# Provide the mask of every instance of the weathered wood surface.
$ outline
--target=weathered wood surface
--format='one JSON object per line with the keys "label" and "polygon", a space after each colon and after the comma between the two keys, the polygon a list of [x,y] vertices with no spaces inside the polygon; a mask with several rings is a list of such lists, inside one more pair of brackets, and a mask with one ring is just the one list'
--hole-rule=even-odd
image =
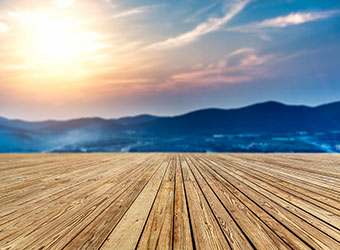
{"label": "weathered wood surface", "polygon": [[117,154],[0,154],[0,249],[216,249],[340,249],[340,155],[334,154],[162,154]]}

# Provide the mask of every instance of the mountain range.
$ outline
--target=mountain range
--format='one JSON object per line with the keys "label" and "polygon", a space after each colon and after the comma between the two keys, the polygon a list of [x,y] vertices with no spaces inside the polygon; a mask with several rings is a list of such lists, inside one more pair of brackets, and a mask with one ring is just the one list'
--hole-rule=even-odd
{"label": "mountain range", "polygon": [[107,152],[130,151],[185,151],[204,152],[208,151],[219,152],[229,151],[236,152],[337,152],[340,127],[340,101],[315,107],[286,105],[278,102],[270,101],[235,109],[218,109],[214,108],[195,111],[182,115],[167,117],[144,115],[114,119],[90,118],[83,118],[64,121],[53,120],[37,122],[30,122],[19,120],[12,120],[0,117],[0,152]]}

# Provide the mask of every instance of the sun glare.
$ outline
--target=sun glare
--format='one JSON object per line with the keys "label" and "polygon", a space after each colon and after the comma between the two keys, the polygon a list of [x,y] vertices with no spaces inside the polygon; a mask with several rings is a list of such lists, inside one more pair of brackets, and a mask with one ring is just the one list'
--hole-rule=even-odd
{"label": "sun glare", "polygon": [[26,38],[22,43],[23,48],[27,51],[28,56],[27,59],[29,65],[34,66],[36,69],[41,68],[41,74],[58,71],[59,72],[71,72],[73,67],[79,69],[84,66],[82,63],[97,54],[99,50],[106,46],[103,42],[103,36],[87,28],[86,24],[81,20],[74,18],[70,15],[64,15],[61,11],[54,12],[47,11],[43,12],[26,13],[23,19],[23,23],[26,33]]}
{"label": "sun glare", "polygon": [[34,15],[28,24],[31,31],[31,36],[33,47],[34,54],[40,59],[45,61],[52,62],[66,62],[75,58],[80,55],[81,50],[84,49],[78,35],[79,31],[73,30],[72,25],[68,20],[64,19],[56,18],[52,18],[45,14],[37,14],[39,15]]}
{"label": "sun glare", "polygon": [[67,8],[72,6],[74,1],[75,0],[53,0],[54,5],[59,8]]}

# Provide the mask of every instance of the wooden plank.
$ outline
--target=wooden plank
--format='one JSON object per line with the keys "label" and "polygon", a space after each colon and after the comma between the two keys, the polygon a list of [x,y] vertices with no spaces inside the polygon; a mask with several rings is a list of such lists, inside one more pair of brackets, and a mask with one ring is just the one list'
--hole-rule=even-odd
{"label": "wooden plank", "polygon": [[275,199],[275,201],[267,197],[271,195],[264,190],[254,189],[253,184],[248,181],[244,179],[238,179],[240,178],[231,171],[233,170],[226,167],[227,166],[222,167],[215,162],[209,162],[212,163],[210,167],[234,186],[238,188],[261,207],[291,230],[302,239],[314,248],[317,249],[336,249],[339,245],[339,243],[305,221],[303,221],[293,213],[300,212],[296,210],[290,211],[292,208],[288,205],[284,207],[276,203],[280,199]]}
{"label": "wooden plank", "polygon": [[296,198],[292,195],[281,190],[273,186],[268,185],[261,180],[254,178],[246,172],[240,171],[240,169],[229,166],[226,162],[224,166],[228,171],[229,175],[233,173],[242,179],[242,181],[249,184],[253,188],[259,192],[266,195],[266,196],[280,205],[285,208],[289,208],[289,211],[293,211],[295,215],[296,215],[303,219],[310,224],[316,227],[327,235],[329,235],[333,238],[340,242],[339,227],[339,216],[317,206],[304,200]]}
{"label": "wooden plank", "polygon": [[229,244],[226,239],[206,201],[193,176],[186,161],[183,159],[181,163],[185,190],[188,201],[188,206],[190,214],[189,216],[191,221],[195,245],[197,249],[230,249]]}
{"label": "wooden plank", "polygon": [[[82,223],[72,227],[72,230],[59,237],[63,240],[52,242],[55,249],[92,249],[103,244],[103,243],[113,229],[117,224],[128,209],[135,200],[158,168],[164,157],[155,157],[155,162],[149,162],[150,166],[143,164],[143,168],[132,176],[127,176],[118,187],[120,190],[117,195],[112,195],[110,200],[112,201],[92,215],[87,217]],[[123,183],[127,183],[127,186]]]}
{"label": "wooden plank", "polygon": [[[98,162],[98,159],[92,159],[92,157],[85,162],[83,158],[80,162],[76,162],[68,160],[67,165],[64,161],[63,156],[60,160],[54,163],[56,166],[52,169],[47,171],[54,173],[50,177],[46,172],[46,165],[38,166],[36,168],[44,167],[40,171],[43,177],[36,177],[34,173],[31,172],[20,175],[28,178],[21,182],[25,182],[34,178],[40,181],[39,185],[36,185],[36,188],[27,188],[21,189],[18,185],[18,180],[14,177],[10,177],[17,181],[13,183],[17,185],[14,189],[18,192],[16,194],[12,192],[10,193],[2,188],[0,190],[7,195],[1,198],[0,197],[0,202],[7,214],[0,214],[4,218],[8,218],[7,215],[11,215],[11,218],[15,217],[15,213],[21,216],[29,211],[27,207],[32,205],[35,211],[39,206],[43,207],[53,201],[54,197],[58,198],[73,191],[79,192],[80,188],[89,184],[89,180],[96,180],[115,172],[118,168],[117,167],[113,168],[108,164],[114,164],[114,166],[123,166],[127,164],[133,164],[134,160],[130,159],[124,163],[119,158],[112,161],[102,161]],[[5,221],[0,218],[0,225],[2,225]],[[9,200],[10,203],[7,205],[5,200]],[[19,176],[17,172],[15,176]],[[66,193],[62,193],[64,189]]]}
{"label": "wooden plank", "polygon": [[[58,175],[52,179],[44,179],[39,186],[33,193],[28,195],[26,191],[22,196],[17,194],[15,201],[11,202],[10,206],[5,206],[3,210],[7,212],[7,215],[2,214],[3,218],[8,218],[8,214],[13,219],[17,216],[23,216],[23,214],[27,214],[31,211],[34,212],[41,207],[43,208],[55,200],[66,195],[70,195],[75,192],[80,193],[82,189],[89,189],[90,184],[97,185],[96,181],[103,179],[103,177],[111,174],[115,175],[119,173],[112,172],[110,165],[106,165],[97,164],[97,168],[95,163],[93,163],[88,167],[84,167],[83,171],[79,174],[80,178],[72,171],[65,173],[65,177]],[[0,219],[0,226],[9,221]],[[101,171],[94,171],[99,168]],[[68,177],[72,176],[72,178]]]}
{"label": "wooden plank", "polygon": [[[332,183],[325,183],[322,178],[316,179],[315,176],[311,177],[308,172],[303,174],[300,172],[292,171],[288,169],[284,166],[268,163],[268,161],[264,161],[256,164],[256,166],[264,169],[273,173],[281,178],[283,178],[289,181],[293,181],[297,183],[312,187],[320,192],[325,195],[333,197],[338,200],[340,199],[340,191],[339,193],[340,188],[329,185]],[[249,161],[245,161],[245,164],[250,163],[254,164],[254,161],[248,160]],[[241,157],[236,160],[239,161],[243,159]],[[254,156],[254,160],[257,158]]]}
{"label": "wooden plank", "polygon": [[309,213],[322,220],[329,224],[333,225],[335,228],[340,229],[340,210],[333,207],[331,207],[312,199],[308,199],[307,192],[303,195],[300,193],[295,192],[295,190],[300,188],[298,186],[294,186],[294,189],[288,189],[285,187],[276,184],[278,183],[273,181],[269,183],[266,181],[266,177],[261,174],[257,174],[256,171],[249,171],[249,169],[243,166],[239,166],[234,172],[241,176],[242,176],[264,188],[272,193],[298,207],[303,209]]}
{"label": "wooden plank", "polygon": [[182,173],[179,156],[177,154],[176,159],[176,175],[175,198],[174,221],[173,249],[185,249],[189,250],[193,249],[193,239],[191,236],[191,232],[188,212],[186,196],[185,197],[183,178]]}
{"label": "wooden plank", "polygon": [[279,178],[276,175],[272,174],[268,171],[262,171],[248,163],[245,167],[245,165],[233,163],[232,165],[237,167],[240,170],[260,180],[278,188],[294,195],[295,196],[308,201],[326,210],[328,210],[335,214],[340,215],[340,206],[339,202],[333,199],[328,198],[310,190],[306,188],[300,186],[291,182],[286,181]]}
{"label": "wooden plank", "polygon": [[[229,213],[228,209],[224,207],[209,185],[195,165],[195,161],[194,161],[188,157],[186,157],[190,166],[192,173],[200,187],[216,218],[232,249],[238,249],[242,250],[249,249],[253,249],[251,244],[235,222],[233,218]],[[263,242],[263,239],[260,240]]]}
{"label": "wooden plank", "polygon": [[168,166],[168,162],[164,162],[154,175],[150,180],[138,197],[121,220],[113,231],[106,240],[101,247],[101,249],[122,249],[126,250],[135,248],[137,244],[145,223],[158,191],[163,178]]}
{"label": "wooden plank", "polygon": [[0,154],[0,249],[99,249],[100,247],[112,249],[263,249],[338,249],[340,242],[340,155],[332,154],[162,154],[154,153],[102,154]]}
{"label": "wooden plank", "polygon": [[173,213],[175,177],[175,170],[176,166],[175,159],[171,157],[169,166],[165,175],[159,191],[157,195],[156,199],[149,216],[142,234],[139,241],[137,248],[140,249],[172,249],[173,233]]}
{"label": "wooden plank", "polygon": [[[27,244],[27,242],[38,245],[42,242],[45,242],[58,240],[58,236],[64,231],[75,226],[78,222],[82,224],[87,217],[96,212],[103,206],[108,203],[125,189],[121,190],[123,186],[128,184],[131,180],[128,178],[123,182],[119,181],[124,177],[128,177],[134,171],[127,173],[128,168],[119,175],[108,176],[96,182],[92,182],[83,188],[85,190],[74,193],[78,196],[69,197],[68,195],[62,197],[53,204],[53,203],[45,207],[43,211],[35,212],[35,214],[29,216],[31,223],[27,224],[26,220],[22,220],[19,216],[19,225],[16,221],[6,226],[19,233],[12,234],[10,238],[2,239],[0,242],[6,239],[6,245],[16,245],[18,241],[21,244]],[[39,235],[39,237],[33,241],[35,233]],[[114,183],[120,183],[121,186],[111,185]],[[14,223],[17,223],[14,227],[9,226]],[[136,165],[132,163],[132,167],[136,168]],[[64,203],[67,201],[72,201],[67,203],[66,207]],[[137,176],[141,175],[137,171]],[[51,207],[55,208],[51,212]],[[65,223],[69,221],[69,225]],[[22,223],[24,226],[20,226]]]}
{"label": "wooden plank", "polygon": [[[255,163],[251,160],[242,160],[239,158],[235,158],[235,156],[227,156],[223,155],[223,159],[227,160],[231,164],[241,168],[245,168],[249,172],[253,174],[258,173],[269,178],[273,179],[276,184],[283,184],[280,186],[290,187],[293,189],[299,188],[304,196],[308,193],[312,198],[324,203],[337,209],[340,210],[340,205],[338,201],[338,196],[333,195],[328,192],[316,187],[312,186],[308,184],[308,180],[302,182],[295,179],[285,177],[273,171],[274,169],[278,167],[274,164],[263,164]],[[304,165],[303,161],[300,165]]]}
{"label": "wooden plank", "polygon": [[[337,156],[334,154],[313,154],[312,157],[306,157],[306,154],[278,154],[272,155],[269,154],[265,155],[261,155],[257,158],[258,162],[267,162],[271,164],[279,166],[284,167],[284,169],[291,169],[300,171],[313,173],[320,176],[326,176],[330,178],[336,178],[340,181],[340,171],[338,167],[334,164]],[[247,160],[251,159],[250,154],[248,157],[246,155]]]}
{"label": "wooden plank", "polygon": [[[280,225],[279,223],[272,218],[259,207],[252,203],[250,200],[227,182],[210,170],[208,170],[207,166],[198,163],[199,169],[224,205],[235,219],[235,220],[245,233],[254,246],[259,249],[288,249],[292,246],[298,249],[302,249],[307,248],[305,244],[291,233]],[[278,232],[272,230],[273,227],[279,229]]]}

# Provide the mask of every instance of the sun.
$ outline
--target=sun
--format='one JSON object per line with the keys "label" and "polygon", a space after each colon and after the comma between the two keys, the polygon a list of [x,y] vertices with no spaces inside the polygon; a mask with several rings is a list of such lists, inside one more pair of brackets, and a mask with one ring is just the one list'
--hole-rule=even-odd
{"label": "sun", "polygon": [[53,3],[56,7],[61,8],[68,8],[72,6],[74,1],[75,0],[53,0]]}
{"label": "sun", "polygon": [[85,40],[82,44],[81,37],[82,32],[74,28],[71,21],[67,19],[63,18],[52,17],[47,14],[40,13],[33,16],[30,20],[28,24],[31,34],[31,42],[35,56],[43,60],[51,62],[68,61],[74,59],[79,56],[84,49]]}
{"label": "sun", "polygon": [[75,86],[83,86],[90,84],[94,77],[110,70],[112,62],[116,62],[117,58],[112,51],[116,51],[118,46],[113,42],[112,35],[107,32],[106,27],[101,26],[96,20],[87,18],[87,9],[78,10],[76,9],[63,9],[44,7],[46,8],[34,9],[27,11],[18,11],[13,18],[11,33],[8,38],[17,52],[7,57],[14,63],[7,69],[12,72],[21,72],[13,76],[15,80],[28,88],[35,86],[63,88],[71,88]]}
{"label": "sun", "polygon": [[34,64],[37,68],[41,66],[44,71],[49,70],[56,70],[69,69],[77,66],[88,58],[95,55],[98,49],[103,48],[103,38],[96,32],[86,28],[87,27],[82,20],[77,19],[69,15],[60,14],[60,11],[54,12],[44,11],[46,12],[38,12],[27,14],[25,17],[24,25],[26,32],[26,39],[22,44],[26,51],[29,51],[30,57],[29,55],[30,65]]}

